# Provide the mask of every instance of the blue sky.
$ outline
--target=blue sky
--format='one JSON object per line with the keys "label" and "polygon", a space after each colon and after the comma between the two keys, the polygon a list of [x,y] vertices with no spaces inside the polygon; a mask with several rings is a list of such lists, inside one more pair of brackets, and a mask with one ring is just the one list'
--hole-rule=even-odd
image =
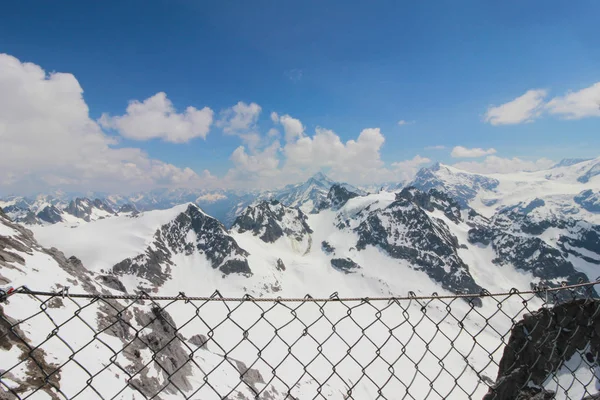
{"label": "blue sky", "polygon": [[[598,156],[600,142],[598,113],[585,106],[600,93],[593,85],[600,80],[600,38],[597,27],[600,3],[593,1],[416,2],[378,1],[281,1],[231,2],[170,1],[76,2],[21,1],[4,4],[0,19],[0,51],[24,62],[32,62],[45,71],[71,73],[83,89],[83,99],[94,122],[105,112],[112,117],[124,115],[129,101],[143,101],[162,91],[179,114],[191,105],[199,110],[209,106],[214,116],[206,137],[196,137],[181,143],[171,143],[163,137],[135,138],[114,123],[102,126],[103,134],[119,139],[110,147],[140,149],[150,159],[199,173],[209,169],[212,178],[223,178],[232,168],[232,153],[242,144],[245,155],[259,157],[274,139],[266,134],[272,128],[279,130],[283,147],[285,126],[269,118],[272,111],[300,120],[306,136],[314,135],[316,126],[334,131],[342,143],[356,139],[363,129],[378,127],[386,142],[376,150],[380,160],[371,167],[393,169],[392,165],[419,156],[452,164],[466,160],[450,156],[454,147],[494,149],[496,157],[530,160]],[[262,136],[260,144],[251,149],[240,134],[223,134],[222,113],[240,102],[260,105],[258,120],[247,130]],[[508,103],[531,90],[544,91],[531,94],[518,109],[501,110],[497,125],[485,121],[490,106]],[[333,167],[341,178],[354,175],[342,166],[324,165],[325,171]],[[568,91],[576,92],[592,87],[574,100],[564,98]],[[288,153],[279,152],[274,156],[282,169]],[[263,174],[264,180],[285,183],[286,178]],[[558,104],[547,111],[544,105],[556,97]],[[5,187],[14,184],[15,177],[4,181]],[[425,149],[444,145],[444,150]],[[467,161],[484,162],[484,157]]]}

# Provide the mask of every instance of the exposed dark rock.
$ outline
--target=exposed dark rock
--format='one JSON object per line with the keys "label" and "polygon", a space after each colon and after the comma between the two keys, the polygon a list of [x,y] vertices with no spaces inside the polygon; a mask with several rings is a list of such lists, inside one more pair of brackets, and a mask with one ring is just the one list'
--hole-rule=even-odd
{"label": "exposed dark rock", "polygon": [[140,213],[134,205],[130,203],[126,203],[128,204],[124,204],[118,209],[118,213],[131,213],[132,215],[136,215]]}
{"label": "exposed dark rock", "polygon": [[[189,359],[189,346],[187,352],[184,348],[185,344],[184,338],[177,332],[177,327],[171,316],[165,310],[153,305],[147,313],[140,308],[134,308],[133,312],[137,325],[144,327],[131,339],[128,332],[121,338],[128,343],[123,353],[132,364],[125,367],[130,373],[135,374],[135,378],[129,380],[129,385],[140,391],[145,397],[153,397],[161,391],[171,394],[181,394],[181,392],[190,392],[192,388],[189,378],[192,374],[192,369]],[[142,361],[140,352],[148,349],[153,353],[153,361],[157,364],[156,368],[163,376],[165,382],[169,382],[166,386],[155,379],[148,376],[149,369]]]}
{"label": "exposed dark rock", "polygon": [[595,192],[591,190],[586,190],[580,193],[574,197],[574,201],[587,211],[596,213],[600,211],[600,192]]}
{"label": "exposed dark rock", "polygon": [[204,335],[200,334],[193,335],[195,336],[190,337],[188,341],[195,346],[205,349],[207,349],[207,344],[209,339]]}
{"label": "exposed dark rock", "polygon": [[564,362],[569,360],[578,352],[583,352],[589,345],[589,351],[593,354],[600,354],[600,319],[598,315],[600,308],[600,300],[581,299],[559,304],[551,308],[543,308],[531,314],[527,314],[511,331],[511,335],[499,365],[498,375],[495,383],[483,400],[536,399],[552,398],[550,392],[539,389],[550,375],[556,373]]}
{"label": "exposed dark rock", "polygon": [[322,241],[321,245],[322,251],[329,255],[335,253],[335,248],[326,241]]}
{"label": "exposed dark rock", "polygon": [[260,239],[267,243],[273,243],[285,235],[293,238],[297,240],[301,240],[313,232],[307,222],[308,218],[301,210],[285,206],[275,199],[270,201],[263,201],[254,206],[249,206],[235,221],[232,228],[241,233],[249,231],[256,236],[260,235]]}
{"label": "exposed dark rock", "polygon": [[277,270],[281,271],[285,271],[286,269],[285,265],[281,258],[279,258],[278,257],[276,266]]}
{"label": "exposed dark rock", "polygon": [[[4,313],[4,308],[0,304],[0,349],[6,351],[14,351],[15,347],[22,353],[19,357],[23,362],[18,374],[1,369],[3,378],[12,381],[16,385],[11,385],[11,394],[6,391],[0,391],[0,395],[7,399],[21,398],[26,397],[33,391],[37,391],[44,392],[47,396],[53,400],[59,400],[55,388],[60,389],[61,371],[58,365],[51,362],[47,359],[47,355],[44,349],[38,347],[32,348],[28,345],[30,341],[27,335],[19,326],[19,322]],[[56,371],[49,375],[46,371]],[[0,385],[4,389],[6,385]]]}
{"label": "exposed dark rock", "polygon": [[[456,293],[478,293],[482,288],[476,283],[470,273],[467,265],[458,254],[460,244],[443,220],[429,217],[428,212],[435,209],[442,210],[451,221],[460,221],[460,208],[457,203],[437,191],[430,191],[427,195],[414,188],[406,188],[397,194],[397,199],[386,208],[369,211],[359,225],[354,230],[358,235],[357,250],[363,250],[368,245],[378,247],[394,258],[406,260],[416,269],[423,271],[432,279],[438,282],[446,289]],[[477,306],[481,306],[481,300],[478,298],[470,300]]]}
{"label": "exposed dark rock", "polygon": [[84,220],[89,222],[90,220],[92,206],[92,202],[86,198],[77,198],[71,201],[64,211],[78,218],[84,219]]}
{"label": "exposed dark rock", "polygon": [[444,215],[457,224],[461,219],[461,213],[460,215],[461,206],[453,199],[446,194],[435,189],[432,189],[428,192],[422,192],[413,187],[406,187],[403,190],[396,194],[396,200],[400,200],[404,199],[412,202],[422,208],[430,212],[437,210],[444,212]]}
{"label": "exposed dark rock", "polygon": [[[560,236],[557,245],[566,253],[571,254],[583,259],[588,262],[595,264],[600,264],[600,225],[596,225],[581,221],[580,221],[570,226],[567,233]],[[596,255],[598,257],[593,258],[583,254],[579,249],[583,249]]]}
{"label": "exposed dark rock", "polygon": [[339,184],[334,184],[330,189],[328,193],[327,198],[323,201],[320,204],[315,210],[318,211],[329,208],[333,210],[337,210],[346,204],[348,200],[359,196],[359,194],[349,190],[345,187]]}
{"label": "exposed dark rock", "polygon": [[111,214],[115,214],[115,212],[111,206],[103,200],[99,199],[95,199],[92,204],[93,204],[94,207],[107,212]]}
{"label": "exposed dark rock", "polygon": [[57,223],[63,221],[62,213],[59,209],[54,206],[47,206],[36,215],[38,219],[52,224]]}
{"label": "exposed dark rock", "polygon": [[106,286],[124,293],[128,293],[124,285],[118,277],[113,275],[100,275],[96,277],[96,281],[97,280]]}
{"label": "exposed dark rock", "polygon": [[[156,286],[160,286],[170,278],[173,265],[172,254],[181,254],[190,255],[196,252],[205,255],[211,263],[212,267],[219,270],[225,274],[237,273],[251,275],[251,271],[246,258],[248,254],[245,250],[241,249],[237,243],[227,232],[223,225],[215,219],[203,213],[197,206],[190,204],[185,212],[181,213],[171,222],[162,226],[155,234],[153,244],[146,249],[145,253],[132,258],[128,258],[116,264],[111,271],[118,275],[128,274],[135,275],[148,280]],[[190,231],[194,233],[193,241],[189,239]]]}
{"label": "exposed dark rock", "polygon": [[331,266],[338,270],[347,274],[352,273],[361,268],[359,265],[349,258],[335,258],[330,260]]}
{"label": "exposed dark rock", "polygon": [[241,375],[241,380],[257,392],[260,390],[255,386],[258,384],[265,384],[264,379],[261,374],[259,370],[248,368],[242,361],[232,360],[235,362],[237,369]]}

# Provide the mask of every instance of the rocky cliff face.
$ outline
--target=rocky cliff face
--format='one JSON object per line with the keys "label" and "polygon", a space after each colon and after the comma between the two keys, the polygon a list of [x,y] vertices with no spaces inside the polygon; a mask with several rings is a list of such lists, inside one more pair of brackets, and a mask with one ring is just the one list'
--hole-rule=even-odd
{"label": "rocky cliff face", "polygon": [[163,285],[171,276],[171,270],[174,266],[173,255],[179,254],[186,255],[198,254],[203,255],[208,259],[212,267],[219,270],[225,275],[236,273],[247,275],[251,275],[251,271],[246,258],[248,253],[239,246],[220,222],[201,211],[197,206],[190,204],[184,213],[180,214],[171,222],[160,227],[155,234],[153,243],[146,249],[144,253],[132,258],[128,258],[120,262],[113,267],[113,273],[120,275],[133,275],[144,279],[156,287]]}
{"label": "rocky cliff face", "polygon": [[325,200],[316,208],[316,211],[327,209],[338,210],[344,205],[351,199],[359,196],[359,194],[355,192],[349,190],[345,187],[338,184],[334,184],[330,189]]}
{"label": "rocky cliff face", "polygon": [[[450,221],[460,222],[460,208],[458,204],[440,192],[434,190],[425,193],[411,187],[403,189],[389,206],[372,210],[367,207],[350,220],[340,221],[338,227],[342,229],[350,229],[359,236],[355,247],[359,251],[371,246],[381,249],[391,257],[408,261],[412,267],[423,272],[446,289],[456,293],[468,292],[473,293],[479,292],[481,288],[470,274],[468,265],[459,257],[458,250],[461,245],[445,221],[435,217],[430,213],[437,211],[447,216]],[[479,300],[474,301],[480,305]]]}
{"label": "rocky cliff face", "polygon": [[285,206],[276,200],[261,202],[254,206],[250,206],[237,218],[232,227],[232,230],[239,233],[250,232],[266,243],[274,243],[282,238],[287,238],[293,243],[298,244],[299,248],[302,252],[306,252],[310,247],[312,230],[308,224],[306,215],[299,209]]}
{"label": "rocky cliff face", "polygon": [[[549,309],[543,308],[526,316],[514,326],[499,366],[497,380],[483,400],[542,399],[555,399],[556,393],[543,388],[548,377],[559,374],[560,367],[578,353],[585,354],[581,361],[597,368],[597,362],[600,351],[600,320],[596,317],[600,311],[600,302],[596,300],[587,300],[583,299],[560,304]],[[589,395],[597,395],[588,391]]]}

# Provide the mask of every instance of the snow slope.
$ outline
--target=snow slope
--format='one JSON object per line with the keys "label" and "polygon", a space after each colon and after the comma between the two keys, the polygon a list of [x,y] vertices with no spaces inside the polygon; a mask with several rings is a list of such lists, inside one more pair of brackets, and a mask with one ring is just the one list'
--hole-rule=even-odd
{"label": "snow slope", "polygon": [[[298,399],[315,398],[318,387],[324,398],[341,399],[350,392],[355,399],[395,398],[434,399],[482,398],[488,388],[482,377],[495,379],[497,364],[501,357],[506,334],[524,311],[522,298],[514,296],[503,302],[501,314],[496,299],[484,298],[476,313],[465,300],[454,300],[449,305],[436,299],[423,309],[423,303],[412,299],[396,303],[355,301],[347,303],[207,303],[175,302],[165,309],[183,337],[182,360],[194,349],[189,339],[199,334],[209,338],[206,349],[194,352],[188,369],[182,369],[181,384],[183,394],[202,399],[221,398],[254,398],[247,384],[240,384],[239,362],[261,375],[251,383],[255,391],[266,391],[272,399],[285,399],[288,392]],[[398,242],[412,238],[396,221],[410,208],[432,224],[435,231],[456,239],[456,251],[477,284],[494,293],[512,288],[528,289],[535,278],[531,272],[518,268],[511,260],[497,264],[498,250],[493,243],[473,242],[471,230],[476,226],[492,230],[494,235],[507,234],[482,217],[460,211],[443,197],[398,197],[393,193],[384,192],[350,199],[337,210],[326,209],[304,217],[310,232],[302,227],[302,235],[310,235],[311,247],[299,249],[297,235],[303,224],[292,220],[293,213],[287,212],[275,223],[293,227],[290,233],[278,237],[271,243],[251,230],[217,230],[225,242],[216,242],[217,247],[233,241],[245,252],[251,274],[223,274],[209,259],[210,249],[197,247],[206,242],[195,228],[194,218],[188,224],[189,204],[168,210],[145,212],[134,218],[120,216],[91,222],[74,228],[65,223],[35,228],[35,235],[44,246],[55,246],[80,258],[91,272],[108,271],[122,259],[142,255],[147,247],[163,249],[169,259],[157,265],[169,276],[149,289],[162,295],[209,295],[217,289],[223,296],[286,297],[328,297],[334,292],[343,297],[401,296],[413,292],[417,295],[452,294],[409,260],[395,257],[377,245],[367,244],[363,250],[356,249],[362,231],[356,230],[367,217],[387,218],[390,224],[384,234]],[[101,346],[76,359],[92,370],[98,370],[111,356]],[[5,310],[12,318],[23,318],[39,306],[36,302],[29,305],[17,296]],[[147,374],[168,383],[147,348],[140,347],[140,357],[151,364]],[[135,293],[144,279],[134,274],[117,276],[128,293]],[[33,342],[42,341],[52,327],[28,321]],[[123,386],[124,377],[111,381],[101,382],[110,397]],[[359,267],[346,271],[334,268],[332,259],[350,260]],[[28,285],[44,289],[55,280],[51,272]],[[48,354],[64,359],[68,354],[58,344],[48,345]],[[65,383],[65,391],[73,395],[87,378],[81,378],[71,385]],[[63,320],[74,312],[74,307],[51,309]],[[161,394],[162,399],[180,398],[182,394],[176,390]],[[529,298],[528,307],[532,310],[542,306],[538,298]],[[90,336],[73,334],[69,339],[83,344]],[[128,390],[116,398],[143,398]],[[420,241],[412,244],[418,251],[433,251],[419,246],[431,244]],[[119,348],[121,338],[110,336],[106,340]],[[97,284],[88,290],[118,291]],[[90,318],[99,326],[93,315],[99,311],[91,307]],[[44,268],[46,272],[60,269],[53,264]],[[217,391],[202,384],[206,378]],[[84,397],[98,398],[91,390]],[[37,260],[28,260],[27,267],[35,265]],[[143,318],[133,322],[140,329]],[[1,234],[12,228],[6,223]],[[450,239],[443,246],[455,246]],[[535,236],[518,231],[524,237]]]}
{"label": "snow slope", "polygon": [[591,212],[576,202],[574,197],[587,190],[597,193],[600,188],[600,177],[597,172],[600,167],[600,158],[572,164],[568,163],[546,170],[531,172],[522,172],[506,174],[478,174],[465,171],[446,165],[438,164],[433,167],[422,169],[410,185],[426,190],[435,188],[446,192],[464,205],[467,204],[482,214],[489,217],[502,208],[516,205],[521,203],[526,204],[536,199],[544,200],[546,213],[567,216],[575,216],[581,219],[588,219],[600,224],[600,214],[596,212]]}

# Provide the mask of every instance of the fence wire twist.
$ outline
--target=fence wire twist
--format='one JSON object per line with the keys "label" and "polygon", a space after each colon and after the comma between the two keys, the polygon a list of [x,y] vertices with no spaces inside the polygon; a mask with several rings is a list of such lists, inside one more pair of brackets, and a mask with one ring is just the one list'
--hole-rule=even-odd
{"label": "fence wire twist", "polygon": [[223,298],[218,291],[207,297],[131,295],[91,294],[33,291],[23,287],[0,295],[0,354],[0,399],[50,398],[55,399],[266,399],[467,399],[599,399],[600,303],[595,290],[598,281],[569,286],[492,294],[488,292],[448,296],[420,296],[365,298],[340,298],[336,293],[328,298]]}

